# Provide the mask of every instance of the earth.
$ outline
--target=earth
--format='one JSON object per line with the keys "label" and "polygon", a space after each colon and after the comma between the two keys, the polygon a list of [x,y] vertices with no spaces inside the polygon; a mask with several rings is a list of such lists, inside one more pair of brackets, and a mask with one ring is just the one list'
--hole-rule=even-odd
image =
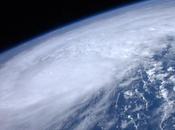
{"label": "earth", "polygon": [[34,39],[27,42],[0,55],[0,130],[175,130],[175,12],[175,0],[149,0],[117,9],[77,22]]}

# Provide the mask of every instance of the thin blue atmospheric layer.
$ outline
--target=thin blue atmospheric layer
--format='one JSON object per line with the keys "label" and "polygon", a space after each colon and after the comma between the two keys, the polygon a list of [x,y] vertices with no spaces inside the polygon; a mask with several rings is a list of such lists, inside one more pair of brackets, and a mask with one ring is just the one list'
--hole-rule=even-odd
{"label": "thin blue atmospheric layer", "polygon": [[[135,68],[129,71],[127,75],[118,83],[111,87],[111,89],[107,90],[102,89],[91,98],[85,103],[77,105],[72,108],[73,114],[68,117],[64,120],[58,123],[56,115],[49,125],[45,130],[69,130],[85,128],[79,126],[80,124],[87,125],[89,130],[175,130],[175,111],[173,110],[175,99],[174,88],[174,84],[171,79],[175,72],[175,54],[174,49],[172,45],[175,44],[175,40],[174,36],[166,36],[167,46],[161,50],[157,52],[151,57],[149,66],[143,64],[145,63],[139,65]],[[91,120],[92,122],[88,124],[83,124],[84,120]],[[94,108],[99,108],[100,104],[102,108],[98,110]],[[159,67],[155,67],[154,64],[159,64]],[[150,74],[149,72],[153,71],[154,69],[154,73]],[[165,95],[167,91],[170,95]]]}
{"label": "thin blue atmospheric layer", "polygon": [[[128,4],[124,4],[119,6],[115,6],[102,11],[97,11],[97,13],[91,14],[90,14],[87,16],[83,16],[72,21],[66,23],[62,25],[54,25],[56,26],[42,32],[25,40],[21,40],[20,42],[13,43],[17,45],[18,46],[11,47],[9,51],[7,50],[4,52],[0,53],[0,55],[7,52],[10,58],[17,54],[38,44],[42,43],[42,41],[44,41],[49,38],[57,35],[61,35],[67,32],[68,31],[73,30],[86,25],[87,24],[92,23],[98,20],[102,16],[103,16],[102,19],[104,19],[104,16],[106,13],[107,17],[111,17],[111,12],[114,11],[121,9],[130,5],[141,3],[148,0],[138,0],[131,2]],[[14,51],[11,53],[8,53],[10,51]],[[0,58],[0,63],[1,61],[1,56]],[[6,58],[7,60],[8,58],[8,57]]]}

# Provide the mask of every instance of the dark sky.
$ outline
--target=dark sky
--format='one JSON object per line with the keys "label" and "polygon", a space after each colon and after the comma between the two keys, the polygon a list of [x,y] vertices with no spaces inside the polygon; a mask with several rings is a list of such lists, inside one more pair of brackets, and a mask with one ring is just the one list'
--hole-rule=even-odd
{"label": "dark sky", "polygon": [[38,3],[31,1],[23,0],[23,2],[11,1],[9,1],[5,4],[0,3],[0,23],[1,21],[0,28],[0,52],[2,52],[17,45],[47,32],[59,27],[66,25],[70,23],[92,15],[97,14],[106,10],[110,10],[110,9],[119,7],[136,2],[141,1],[143,0],[57,0],[57,3],[53,3],[52,1],[46,2],[43,0],[41,3],[37,2]]}

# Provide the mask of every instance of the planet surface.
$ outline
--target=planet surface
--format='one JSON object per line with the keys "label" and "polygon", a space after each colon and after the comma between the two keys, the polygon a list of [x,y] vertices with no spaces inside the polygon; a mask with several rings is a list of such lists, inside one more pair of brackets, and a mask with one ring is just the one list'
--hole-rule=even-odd
{"label": "planet surface", "polygon": [[175,12],[175,0],[151,0],[127,6],[98,15],[59,29],[27,42],[0,55],[0,130],[175,130]]}

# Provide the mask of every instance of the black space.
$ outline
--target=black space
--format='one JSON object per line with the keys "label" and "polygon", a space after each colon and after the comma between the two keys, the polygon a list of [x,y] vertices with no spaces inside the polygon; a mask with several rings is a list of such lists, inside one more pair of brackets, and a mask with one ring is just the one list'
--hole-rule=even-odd
{"label": "black space", "polygon": [[142,0],[59,0],[53,4],[52,0],[47,2],[43,0],[42,2],[38,3],[31,1],[29,2],[24,0],[23,2],[9,1],[5,4],[1,3],[0,12],[0,52],[2,52],[19,44],[26,41],[31,39],[31,38],[35,37],[59,27],[63,26],[72,22],[83,18],[92,15],[97,14],[100,12],[111,9],[115,7],[119,7],[136,2],[140,1]]}

